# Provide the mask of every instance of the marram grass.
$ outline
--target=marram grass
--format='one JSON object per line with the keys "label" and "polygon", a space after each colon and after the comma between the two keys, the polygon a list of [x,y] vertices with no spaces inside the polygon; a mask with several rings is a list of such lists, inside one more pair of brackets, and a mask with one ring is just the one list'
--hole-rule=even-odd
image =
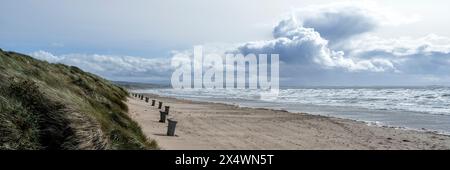
{"label": "marram grass", "polygon": [[35,59],[25,55],[12,52],[5,52],[0,49],[0,149],[157,149],[155,142],[146,138],[137,123],[130,119],[126,113],[128,109],[124,102],[128,95],[127,91],[120,87],[115,85],[104,79],[75,67],[61,64],[53,64]]}

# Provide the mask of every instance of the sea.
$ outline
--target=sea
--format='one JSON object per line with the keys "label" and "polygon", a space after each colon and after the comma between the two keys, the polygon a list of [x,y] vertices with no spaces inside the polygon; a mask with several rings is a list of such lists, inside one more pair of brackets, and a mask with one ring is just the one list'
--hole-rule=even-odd
{"label": "sea", "polygon": [[436,86],[426,86],[422,87],[297,87],[281,88],[277,97],[270,100],[266,100],[260,96],[262,91],[257,89],[186,89],[156,88],[141,90],[137,92],[151,93],[163,96],[200,101],[222,103],[235,105],[243,107],[262,108],[281,110],[297,113],[306,113],[355,120],[364,122],[371,126],[379,126],[432,132],[442,134],[450,135],[450,87]]}

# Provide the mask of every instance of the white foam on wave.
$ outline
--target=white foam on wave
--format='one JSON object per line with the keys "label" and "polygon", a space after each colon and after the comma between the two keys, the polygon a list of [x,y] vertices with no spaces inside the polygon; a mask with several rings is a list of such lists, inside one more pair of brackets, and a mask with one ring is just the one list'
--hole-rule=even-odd
{"label": "white foam on wave", "polygon": [[[284,89],[280,90],[277,97],[271,96],[269,101],[281,103],[295,103],[334,106],[348,106],[379,110],[391,110],[421,112],[427,114],[450,115],[450,88],[386,88],[388,89],[380,88],[304,88],[302,89]],[[251,100],[263,100],[269,98],[266,96],[261,96],[261,94],[271,94],[264,91],[252,89],[185,89],[181,90],[177,89],[150,89],[151,92],[164,94],[172,96],[194,98],[221,98]]]}

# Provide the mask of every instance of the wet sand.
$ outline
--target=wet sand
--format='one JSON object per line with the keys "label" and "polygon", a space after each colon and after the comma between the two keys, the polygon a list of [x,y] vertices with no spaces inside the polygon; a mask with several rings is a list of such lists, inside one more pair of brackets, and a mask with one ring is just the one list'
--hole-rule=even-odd
{"label": "wet sand", "polygon": [[[200,149],[213,150],[220,149],[229,150],[234,149],[243,150],[248,149],[265,150],[284,149],[288,150],[305,149],[430,149],[450,149],[450,137],[429,132],[422,132],[384,127],[367,126],[364,122],[306,114],[266,109],[243,108],[231,105],[184,100],[159,96],[151,94],[146,94],[150,99],[149,103],[136,98],[129,98],[128,103],[130,116],[139,123],[147,137],[156,140],[161,149],[183,149],[187,150]],[[167,123],[159,123],[159,108],[151,106],[151,99],[155,99],[170,107],[169,117],[178,121],[175,137],[166,136],[167,128]]]}

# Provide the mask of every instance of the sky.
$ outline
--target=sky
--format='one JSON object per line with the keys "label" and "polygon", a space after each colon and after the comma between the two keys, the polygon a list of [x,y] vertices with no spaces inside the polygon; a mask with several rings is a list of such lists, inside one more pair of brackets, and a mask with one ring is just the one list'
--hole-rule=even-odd
{"label": "sky", "polygon": [[178,53],[185,53],[193,50],[193,46],[202,45],[207,49],[225,49],[242,53],[280,53],[280,85],[321,85],[325,86],[350,85],[450,85],[450,12],[447,8],[450,2],[443,0],[418,1],[408,0],[347,1],[313,0],[218,0],[214,1],[202,0],[189,0],[185,1],[167,0],[163,1],[141,0],[126,1],[114,0],[19,0],[1,0],[0,13],[0,48],[23,53],[51,62],[73,65],[112,80],[147,82],[168,82],[174,69],[170,67],[170,58]]}

